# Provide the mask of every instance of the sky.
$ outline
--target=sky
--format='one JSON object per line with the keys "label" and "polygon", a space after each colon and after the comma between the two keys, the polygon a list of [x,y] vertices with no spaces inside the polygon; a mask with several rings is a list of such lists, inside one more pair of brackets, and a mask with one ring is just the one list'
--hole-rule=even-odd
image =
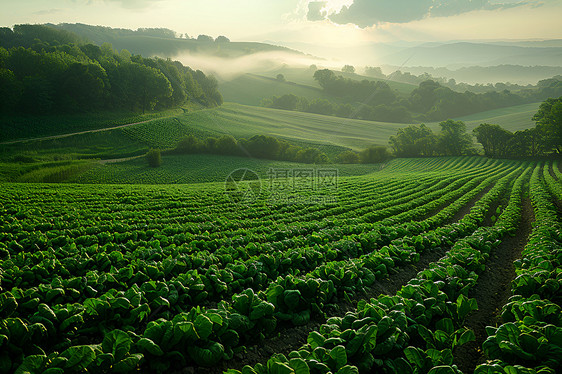
{"label": "sky", "polygon": [[189,36],[204,34],[215,36],[224,35],[235,41],[266,41],[284,43],[320,44],[333,47],[360,45],[373,42],[522,39],[553,39],[562,38],[562,0],[313,0],[61,0],[0,0],[0,25],[9,27],[22,23],[81,23],[135,29],[142,27],[164,27]]}

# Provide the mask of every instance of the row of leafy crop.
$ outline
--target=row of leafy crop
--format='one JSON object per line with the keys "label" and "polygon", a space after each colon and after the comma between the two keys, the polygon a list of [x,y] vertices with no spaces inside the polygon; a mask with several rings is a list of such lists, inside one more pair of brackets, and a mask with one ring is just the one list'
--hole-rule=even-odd
{"label": "row of leafy crop", "polygon": [[[275,211],[268,210],[256,215],[254,210],[254,216],[244,220],[228,220],[229,230],[225,230],[224,225],[213,225],[217,217],[209,216],[185,216],[185,208],[190,207],[183,204],[181,208],[174,209],[170,206],[159,206],[158,202],[142,207],[142,200],[135,204],[136,200],[129,197],[125,200],[128,204],[115,205],[108,202],[95,200],[90,203],[94,209],[82,207],[75,205],[62,204],[58,209],[59,213],[55,210],[54,218],[46,222],[42,222],[31,227],[40,231],[48,230],[52,236],[58,228],[66,236],[83,236],[86,230],[92,234],[108,231],[127,232],[131,233],[136,228],[145,231],[149,228],[157,228],[161,225],[170,225],[176,222],[199,223],[190,225],[183,225],[178,231],[195,233],[200,230],[224,233],[237,228],[245,230],[253,226],[268,228],[275,224],[278,217],[288,216],[283,208],[276,207]],[[22,220],[34,222],[37,216],[36,210],[53,211],[38,204],[35,208],[24,213],[12,208],[8,208],[6,213]],[[68,214],[77,208],[81,210],[80,216],[88,215],[96,221],[87,223],[77,219],[72,215]],[[5,230],[3,241],[10,241],[10,234],[18,232],[18,222],[16,221]],[[146,214],[148,210],[163,212],[155,219]],[[99,207],[111,207],[108,213],[100,212]],[[205,206],[206,201],[202,201],[198,206]],[[264,215],[270,215],[269,219],[263,220]],[[119,221],[114,225],[109,225],[113,221]],[[369,196],[378,192],[370,191]],[[201,225],[201,221],[209,222]],[[6,222],[10,223],[9,216]],[[230,218],[227,214],[224,218]],[[129,240],[125,236],[123,240]],[[346,193],[353,196],[353,193]]]}
{"label": "row of leafy crop", "polygon": [[[429,177],[423,175],[415,179],[419,185],[408,195],[408,191],[400,190],[399,196],[395,196],[392,200],[392,205],[396,205],[409,201],[406,199],[409,195],[411,200],[423,194],[423,189],[427,193],[437,190],[446,184],[450,184],[453,177],[463,177],[481,175],[487,171],[490,173],[496,172],[500,165],[505,165],[505,163],[499,163],[496,161],[490,161],[483,163],[479,163],[480,168],[460,168],[456,170],[447,172],[441,171],[436,175]],[[350,201],[345,200],[345,196],[351,196],[349,192],[354,192],[357,187],[353,185],[353,191],[346,191],[344,186],[337,193],[338,199],[344,202],[336,207],[320,205],[314,205],[309,208],[315,212],[315,216],[304,216],[305,218],[322,219],[332,215],[335,211],[337,218],[345,218],[362,216],[364,212],[368,212],[380,208],[372,206],[372,199],[373,193],[378,192],[372,190],[369,194],[364,196],[363,199]],[[439,180],[444,185],[436,186],[435,180]],[[400,181],[411,179],[411,178],[401,178]],[[320,216],[317,211],[323,211]],[[396,200],[400,197],[405,199],[400,200]],[[343,212],[348,212],[348,214],[342,215]],[[427,183],[429,186],[422,186]]]}
{"label": "row of leafy crop", "polygon": [[[540,178],[540,168],[536,167],[533,173],[530,184],[530,196],[534,207],[535,223],[522,255],[522,259],[516,262],[516,277],[512,283],[512,296],[502,309],[501,318],[503,323],[498,327],[487,327],[488,337],[482,347],[485,354],[493,360],[477,367],[475,373],[523,373],[527,374],[542,373],[559,373],[562,369],[562,229],[555,205]],[[549,168],[547,163],[543,169]]]}
{"label": "row of leafy crop", "polygon": [[[401,261],[407,262],[415,251],[408,244],[423,248],[427,237],[419,241],[415,239],[399,248],[395,246],[365,259],[364,268],[368,270],[372,267],[371,276],[365,270],[361,279],[354,278],[350,269],[326,266],[324,270],[303,278],[288,277],[269,287],[266,292],[257,294],[250,290],[233,297],[233,304],[221,303],[217,311],[208,311],[205,319],[192,311],[190,317],[185,317],[186,313],[179,313],[194,325],[186,324],[183,329],[177,326],[178,314],[174,317],[169,313],[160,313],[168,319],[152,321],[137,335],[129,333],[131,356],[117,358],[106,355],[107,351],[101,350],[93,346],[83,347],[74,343],[80,338],[96,337],[103,333],[105,342],[110,332],[120,327],[128,331],[130,326],[141,326],[146,323],[155,308],[165,308],[179,293],[170,293],[170,283],[146,282],[141,289],[134,287],[127,292],[108,293],[101,298],[87,300],[82,304],[55,305],[51,308],[44,304],[39,304],[37,311],[30,318],[31,325],[17,319],[7,319],[22,329],[33,330],[33,342],[46,344],[56,342],[48,351],[65,351],[60,356],[65,357],[73,353],[86,365],[96,368],[100,365],[124,365],[120,361],[134,362],[142,354],[154,369],[173,361],[181,365],[187,357],[200,365],[208,365],[222,358],[232,358],[233,348],[240,349],[239,341],[241,336],[267,335],[274,331],[277,319],[286,319],[288,315],[296,325],[307,321],[311,311],[320,312],[321,306],[313,301],[329,300],[347,291],[353,291],[348,286],[352,280],[357,290],[375,280],[376,269],[386,261],[393,261],[391,253],[402,256]],[[217,332],[218,341],[210,338],[211,334],[199,331],[209,325],[208,320],[212,321],[213,331]],[[177,344],[161,338],[165,330],[178,335]],[[46,365],[50,362],[60,362],[59,356],[49,357],[42,355],[41,365]],[[17,351],[18,346],[10,346],[11,357],[21,358],[22,352]],[[6,297],[5,305],[19,307],[15,297]],[[173,352],[186,344],[191,347],[190,351]],[[142,303],[143,298],[151,297],[151,304]],[[53,290],[51,295],[58,298],[60,290]],[[502,189],[492,189],[497,196]],[[455,233],[458,228],[453,228],[449,233]],[[227,322],[230,329],[222,328]],[[445,239],[438,238],[439,245]],[[161,295],[166,292],[167,300]],[[188,332],[195,328],[196,333]],[[194,336],[199,336],[194,343]],[[125,270],[131,274],[131,269]]]}
{"label": "row of leafy crop", "polygon": [[[281,217],[287,213],[284,207],[273,209],[261,206],[251,206],[251,213],[238,209],[236,205],[226,203],[225,196],[218,191],[204,199],[191,193],[188,198],[178,194],[177,200],[172,196],[167,195],[164,201],[157,191],[148,191],[148,196],[134,195],[119,199],[120,193],[109,193],[107,197],[99,193],[88,198],[82,195],[81,188],[76,192],[66,189],[62,190],[61,194],[68,194],[70,199],[64,200],[58,199],[42,202],[40,194],[29,194],[17,184],[3,196],[3,210],[2,215],[5,220],[2,226],[3,233],[9,233],[24,229],[23,224],[31,230],[45,231],[64,230],[77,230],[75,235],[92,234],[113,229],[118,232],[128,231],[137,227],[145,230],[175,223],[192,223],[193,227],[182,225],[181,230],[184,232],[197,233],[201,231],[221,232],[227,229],[235,229],[230,221],[234,219],[239,228],[245,229],[262,225],[263,221],[256,224],[255,218],[263,219],[266,215],[275,216],[265,220],[265,224],[274,223],[277,214]],[[348,195],[357,198],[361,197],[365,199],[374,194],[385,195],[385,184],[381,183],[363,193],[358,190],[362,187],[356,182]],[[213,222],[220,217],[198,213],[212,205],[211,213],[219,213],[230,227],[213,227]],[[26,210],[26,198],[33,198],[35,202],[34,207]],[[156,221],[150,217],[155,211],[159,213]],[[243,217],[244,212],[253,214],[248,218]],[[230,207],[230,212],[224,210],[223,206]],[[395,192],[399,185],[390,190]],[[109,192],[106,187],[102,194]],[[121,205],[115,203],[122,199]],[[304,209],[297,210],[302,214]],[[9,235],[2,240],[10,239]],[[108,224],[115,222],[115,226]],[[256,216],[258,210],[262,211]]]}
{"label": "row of leafy crop", "polygon": [[560,164],[561,165],[557,159],[553,164],[553,171],[559,182],[560,183],[562,183],[562,172],[560,168]]}
{"label": "row of leafy crop", "polygon": [[[483,169],[470,172],[465,171],[460,175],[448,176],[448,178],[441,178],[438,183],[433,183],[432,188],[422,188],[419,192],[407,195],[404,195],[399,199],[397,195],[392,201],[392,212],[402,212],[405,205],[410,210],[412,207],[411,201],[421,202],[416,200],[423,196],[426,201],[430,201],[436,197],[443,195],[451,190],[454,191],[463,180],[458,178],[461,177],[468,178],[486,175],[486,172],[491,173],[499,173],[500,169],[483,168]],[[368,206],[361,210],[355,210],[346,215],[338,215],[337,218],[343,218],[345,219],[354,218],[360,221],[365,221],[369,222],[380,217],[384,217],[383,213],[379,213],[380,208]],[[451,186],[452,183],[456,183],[456,185]],[[378,214],[373,214],[374,211]]]}
{"label": "row of leafy crop", "polygon": [[[548,191],[552,194],[554,198],[558,200],[562,200],[562,180],[557,180],[550,174],[551,166],[547,161],[543,168],[543,178],[547,187]],[[553,170],[558,170],[560,175],[560,172],[558,168],[554,166]]]}
{"label": "row of leafy crop", "polygon": [[[65,258],[66,257],[76,257],[77,253],[74,250],[72,254],[66,251],[61,251],[60,253],[61,257]],[[105,261],[106,265],[101,267],[102,269],[110,266],[111,265],[107,260]],[[121,261],[120,263],[114,263],[113,265],[120,267],[124,265]],[[116,256],[117,261],[118,260],[122,260],[122,256]],[[454,207],[456,205],[453,205],[448,208]],[[471,192],[474,193],[475,189]],[[465,195],[465,197],[469,196],[470,195]],[[457,207],[460,204],[456,204]],[[255,251],[255,252],[259,253],[259,251]],[[254,252],[253,251],[249,251],[252,252]],[[437,224],[439,223],[438,221]],[[145,257],[147,256],[142,256]]]}
{"label": "row of leafy crop", "polygon": [[[53,297],[57,297],[58,296],[58,292],[60,292],[60,290],[53,290],[55,291],[51,292],[51,296]],[[129,269],[125,269],[125,273],[126,271],[127,273],[131,271],[130,267]],[[57,288],[56,286],[55,288]]]}
{"label": "row of leafy crop", "polygon": [[[158,226],[148,226],[137,223],[132,227],[122,223],[112,225],[105,224],[99,227],[97,231],[95,227],[80,227],[70,230],[58,230],[66,237],[72,237],[97,234],[95,233],[101,230],[102,238],[99,234],[97,237],[82,238],[86,244],[92,245],[98,243],[103,244],[108,241],[106,231],[113,231],[118,233],[111,240],[124,243],[130,240],[137,240],[137,230],[140,240],[146,240],[150,238],[151,228],[155,228],[153,232],[158,232]],[[165,235],[170,235],[182,232],[198,231],[190,230],[186,225],[182,225],[176,228],[174,233],[172,227],[166,227]],[[229,226],[230,230],[221,229],[220,224],[219,227],[214,228],[210,234],[218,233],[222,236],[228,236],[232,231],[236,234],[236,229]],[[58,231],[50,229],[53,226],[45,225],[41,225],[32,228],[43,230],[49,230],[49,235],[52,236]],[[237,230],[245,230],[237,233],[251,237],[252,231],[244,221],[244,227]],[[273,224],[264,226],[262,221],[261,224],[255,228],[264,232],[271,232],[271,227],[275,227]],[[212,245],[212,238],[207,237],[203,238],[207,247]],[[65,238],[52,238],[61,241],[53,244],[60,245],[65,245]],[[3,242],[10,241],[10,235],[8,233],[4,235]],[[10,230],[14,231],[18,230],[17,224],[10,226]],[[262,241],[263,239],[252,237],[250,242]],[[226,244],[224,243],[214,243],[215,249]],[[322,229],[323,227],[313,223],[313,229]],[[412,209],[416,204],[412,203],[404,208]],[[197,244],[198,237],[195,237],[190,243]],[[101,216],[102,222],[107,218],[111,218],[111,216],[107,217]],[[384,213],[378,213],[380,218],[385,217]],[[213,248],[205,248],[197,247],[198,250],[204,249],[208,249],[212,250]],[[118,218],[122,218],[123,214],[119,214]],[[38,244],[42,243],[29,243],[29,245]],[[386,216],[392,212],[386,212]],[[138,213],[142,214],[144,209]],[[380,205],[375,208],[382,208]],[[65,222],[61,222],[62,227]],[[207,227],[207,231],[212,229]],[[172,216],[172,219],[177,218]],[[177,219],[181,219],[179,216]],[[265,223],[270,223],[266,221]]]}
{"label": "row of leafy crop", "polygon": [[[286,251],[271,252],[267,255],[261,254],[244,261],[234,261],[226,250],[223,258],[215,254],[206,259],[201,256],[184,256],[178,253],[161,253],[156,247],[153,253],[159,257],[146,261],[149,253],[137,251],[128,252],[113,251],[106,254],[89,251],[84,252],[73,246],[74,250],[61,250],[59,254],[60,260],[45,257],[41,252],[31,254],[19,253],[5,263],[4,279],[8,285],[10,279],[17,283],[11,285],[27,290],[27,295],[21,301],[26,304],[29,299],[35,299],[37,304],[41,302],[69,303],[82,301],[86,297],[96,297],[111,289],[124,290],[134,284],[148,285],[150,280],[174,284],[174,289],[189,290],[182,293],[181,305],[187,307],[209,299],[218,300],[249,287],[256,290],[262,289],[278,276],[292,275],[313,270],[324,263],[356,257],[388,244],[397,239],[397,233],[392,235],[384,226],[379,226],[378,230],[362,236],[351,236],[342,241]],[[469,186],[469,192],[459,200],[428,220],[403,226],[401,236],[417,234],[439,224],[448,218],[482,189]],[[40,263],[30,267],[24,264],[31,258],[42,259]],[[151,307],[161,307],[161,299],[154,301],[149,299]],[[169,287],[165,287],[163,298],[168,299]],[[385,266],[381,266],[379,273],[386,274]],[[486,182],[491,183],[495,177],[490,177]],[[50,273],[58,275],[49,280]],[[403,255],[401,261],[409,260]],[[29,283],[38,285],[31,287]]]}
{"label": "row of leafy crop", "polygon": [[[424,191],[431,192],[435,191],[452,182],[452,178],[448,180],[438,183],[435,177],[418,180],[406,181],[397,181],[397,185],[395,189],[384,191],[373,191],[360,197],[356,197],[346,201],[345,196],[354,196],[345,190],[337,193],[339,205],[335,206],[321,204],[313,205],[310,212],[298,211],[303,220],[317,220],[331,218],[344,218],[361,216],[366,212],[388,207],[395,204],[399,204],[408,201],[408,195],[413,199],[418,196],[423,195]],[[282,218],[277,222],[290,222],[291,218]],[[374,205],[373,196],[373,192],[377,194],[376,202]]]}
{"label": "row of leafy crop", "polygon": [[[71,237],[89,235],[98,233],[102,234],[103,238],[81,238],[87,243],[91,241],[103,244],[103,240],[108,240],[106,231],[120,233],[116,239],[125,241],[134,240],[135,231],[140,231],[137,235],[147,237],[142,233],[149,233],[152,227],[157,231],[163,225],[175,225],[177,233],[191,232],[196,234],[202,230],[216,233],[227,234],[234,231],[233,222],[241,232],[237,232],[240,237],[249,237],[248,228],[258,225],[257,229],[268,230],[276,224],[275,218],[286,216],[294,216],[276,207],[276,211],[267,210],[244,220],[225,220],[228,216],[216,225],[212,223],[217,221],[216,216],[202,215],[185,215],[185,210],[188,206],[182,203],[181,208],[171,209],[169,202],[158,204],[163,199],[153,199],[157,203],[140,208],[142,201],[135,205],[135,199],[127,197],[123,199],[126,204],[115,205],[108,199],[101,201],[92,198],[90,205],[94,207],[111,207],[111,213],[103,213],[96,209],[86,209],[76,205],[62,204],[58,209],[61,214],[52,214],[51,220],[31,226],[35,230],[42,231],[49,230],[48,236],[55,235],[57,227],[62,233],[58,236]],[[21,231],[26,222],[31,219],[33,223],[36,219],[30,217],[41,216],[36,213],[37,208],[46,212],[50,210],[38,204],[34,209],[20,215],[20,212],[10,209],[7,213],[22,218],[24,222],[14,222],[9,228],[10,232],[5,233],[2,242],[10,241],[10,236],[18,231],[18,223]],[[147,214],[149,210],[162,212],[154,219]],[[75,214],[70,214],[75,208],[80,208],[80,216],[75,218]],[[85,215],[93,218],[94,222],[85,221],[81,218]],[[204,206],[209,202],[204,200],[196,206]],[[211,245],[208,238],[204,238],[206,246]],[[227,221],[229,230],[225,230],[223,223]],[[271,216],[269,220],[262,220],[265,215]],[[30,240],[35,235],[28,235],[27,239]],[[63,242],[57,245],[64,245],[64,238],[59,239]],[[251,242],[255,242],[256,238],[252,238]],[[9,224],[10,217],[6,217]],[[167,227],[167,232],[172,228]],[[114,225],[110,223],[117,221]],[[31,243],[30,245],[42,243]],[[354,194],[345,192],[349,195]],[[40,233],[36,234],[41,237]]]}
{"label": "row of leafy crop", "polygon": [[447,171],[451,169],[455,170],[461,168],[467,168],[474,167],[478,168],[489,161],[478,157],[437,157],[435,158],[412,158],[398,159],[391,162],[384,168],[384,172],[399,173],[403,173],[407,174],[420,172],[427,173],[437,171]]}
{"label": "row of leafy crop", "polygon": [[[97,243],[100,236],[78,237],[74,243],[65,236],[57,236],[49,241],[45,235],[29,235],[20,243],[13,241],[9,242],[5,251],[9,257],[1,263],[6,270],[3,276],[3,281],[13,282],[21,279],[24,285],[32,285],[37,282],[42,282],[44,278],[41,271],[37,271],[33,268],[46,261],[50,261],[54,258],[60,268],[71,269],[76,276],[80,276],[93,265],[97,269],[104,270],[113,265],[119,267],[125,266],[123,255],[115,253],[113,257],[101,256],[105,252],[111,252],[119,251],[130,255],[134,259],[139,257],[146,259],[147,255],[138,256],[137,249],[142,250],[147,247],[156,250],[164,246],[164,251],[156,256],[156,261],[169,255],[167,247],[171,246],[168,238],[164,236],[157,237],[151,241],[138,241],[136,247],[131,240],[131,233],[124,233],[120,241],[118,235],[105,236],[104,241],[109,244],[100,253]],[[269,253],[273,250],[277,252],[306,244],[322,244],[326,240],[317,235],[312,235],[312,242],[306,243],[294,240],[284,240],[284,243],[268,250],[270,244],[248,251],[250,253]],[[402,220],[414,218],[419,211],[419,207],[414,209],[415,203],[407,207],[412,210],[392,218],[393,223],[398,223]],[[30,256],[22,257],[24,251],[34,248],[39,250],[51,246],[62,246],[63,250],[53,253],[36,252]],[[450,199],[447,194],[439,199],[431,201],[428,205],[422,207],[426,212],[441,204],[443,200]],[[458,191],[462,193],[470,191],[477,185],[478,180],[470,182]],[[62,265],[57,260],[63,260],[75,262],[74,266]],[[86,259],[81,257],[79,251],[80,247],[90,247],[85,250]],[[230,257],[218,263],[230,263],[232,259],[227,249],[225,255]],[[215,244],[215,248],[220,248],[232,243],[219,242]],[[121,249],[115,245],[121,242],[129,245]],[[336,241],[335,235],[330,235],[329,240]],[[178,252],[173,247],[171,252]],[[180,259],[190,261],[185,257]],[[193,242],[198,250],[205,249],[197,247]],[[177,271],[188,270],[184,268]],[[13,251],[13,257],[9,254]],[[201,253],[197,253],[200,258]]]}
{"label": "row of leafy crop", "polygon": [[[112,265],[120,267],[124,265],[122,261],[122,256],[117,256],[119,255],[115,254],[114,255],[116,262],[112,264],[107,258],[103,258],[103,262],[101,264],[97,263],[98,267],[102,270],[108,268]],[[72,257],[75,262],[77,253],[76,249],[71,244],[70,248],[66,248],[68,250],[63,250],[59,251],[59,255],[63,258],[67,258]],[[145,252],[142,257],[157,260],[161,259],[163,255],[156,253],[158,248],[158,244],[156,244],[156,248],[152,248],[152,250],[148,254]],[[41,271],[36,271],[32,268],[28,270],[23,270],[25,273],[23,279],[24,281],[28,279],[33,277],[33,273],[40,281],[41,277]],[[92,264],[92,258],[84,264],[80,268],[85,269],[89,268]],[[65,269],[76,269],[76,267],[81,265],[68,266],[66,263],[65,266],[61,266],[63,273]],[[46,256],[43,254],[36,254],[38,258],[40,256],[44,258]],[[30,257],[28,256],[26,260],[28,265],[29,263]],[[69,244],[65,242],[60,244],[65,244],[65,248]],[[5,265],[14,265],[12,262]],[[19,276],[14,276],[14,278],[19,279]],[[47,266],[47,269],[51,270],[57,270],[55,269],[50,269]],[[224,262],[230,259],[226,259],[225,261],[218,261],[220,262]],[[10,266],[5,266],[5,268],[10,268]],[[94,252],[98,249],[93,248]],[[20,265],[19,264],[16,260],[16,265]]]}
{"label": "row of leafy crop", "polygon": [[492,228],[480,228],[473,234],[457,242],[445,257],[421,272],[394,296],[382,295],[368,302],[360,301],[356,312],[348,312],[344,318],[336,317],[330,318],[320,329],[309,334],[306,345],[286,356],[279,354],[273,356],[266,365],[246,366],[241,371],[229,370],[229,374],[304,373],[353,373],[375,371],[395,373],[460,373],[454,364],[453,348],[475,338],[473,332],[462,327],[465,317],[473,310],[477,308],[476,301],[468,298],[469,291],[475,284],[491,252],[499,243],[502,237],[515,231],[521,216],[521,202],[522,188],[529,173],[529,169],[514,182],[508,205]]}
{"label": "row of leafy crop", "polygon": [[[231,218],[235,213],[239,219],[243,213],[247,214],[250,219],[259,218],[264,219],[271,218],[272,219],[282,217],[286,210],[298,208],[300,213],[312,207],[299,207],[295,206],[275,207],[275,211],[259,205],[253,205],[249,211],[239,211],[234,204],[222,204],[228,201],[224,196],[215,193],[211,199],[206,198],[207,193],[200,197],[195,197],[191,199],[180,198],[170,201],[167,195],[165,200],[155,195],[150,201],[152,212],[158,212],[158,214],[149,214],[143,209],[139,210],[137,206],[147,200],[143,195],[122,192],[117,194],[124,197],[117,199],[111,194],[101,201],[95,195],[88,202],[81,198],[81,203],[89,202],[87,210],[90,214],[103,218],[103,222],[117,219],[121,222],[152,224],[156,222],[168,224],[179,218],[190,219],[197,222],[197,216],[185,217],[185,209],[199,209],[213,205],[213,209],[224,211],[224,207],[230,211],[225,213],[225,218]],[[75,207],[62,204],[58,208],[54,205],[49,210],[56,213],[50,216],[55,219],[71,211]],[[355,194],[348,194],[345,183],[340,186],[342,192],[339,197],[351,196]],[[351,187],[354,193],[363,185],[355,182]],[[376,190],[368,190],[365,198],[377,192]],[[59,225],[62,229],[67,226],[68,222],[63,222]],[[42,206],[41,201],[37,201],[37,205]],[[213,221],[213,217],[205,217],[205,221],[209,218]],[[212,204],[214,199],[217,204]],[[26,212],[21,212],[24,216]],[[277,212],[279,216],[275,217]]]}
{"label": "row of leafy crop", "polygon": [[[211,264],[205,273],[200,273],[196,270],[186,271],[185,264],[181,262],[182,258],[168,258],[154,265],[147,264],[141,259],[134,259],[138,252],[132,252],[133,261],[125,262],[120,252],[111,252],[108,257],[114,261],[115,269],[108,259],[105,264],[86,262],[79,266],[84,269],[93,268],[100,270],[110,270],[105,273],[96,271],[88,271],[83,278],[76,267],[79,251],[75,248],[75,252],[63,251],[69,260],[57,268],[54,261],[44,262],[37,266],[20,274],[22,281],[46,277],[50,274],[59,274],[49,283],[43,283],[35,287],[22,288],[18,287],[11,289],[22,308],[17,311],[23,316],[33,313],[36,306],[44,301],[52,305],[84,301],[85,297],[94,298],[103,295],[108,290],[125,290],[135,284],[141,284],[142,291],[146,291],[148,295],[142,299],[153,310],[165,307],[177,312],[176,304],[186,307],[199,303],[208,298],[217,299],[248,287],[260,290],[279,274],[291,275],[291,269],[312,269],[320,263],[333,260],[329,253],[325,258],[319,250],[303,250],[293,251],[285,257],[274,257],[260,256],[255,260],[227,265],[225,269],[220,269]],[[402,250],[392,252],[393,257],[403,263],[410,261],[411,252]],[[385,231],[381,229],[370,237],[371,242],[362,241],[362,245],[373,244],[373,239],[391,241],[393,237],[384,236]],[[381,267],[374,273],[379,276],[387,273],[386,265],[367,257],[373,268]],[[410,225],[409,235],[422,231],[429,226],[425,225]],[[471,195],[467,195],[456,203],[457,208],[463,205]],[[445,218],[450,214],[445,208],[440,215]],[[417,240],[416,247],[423,247],[422,239]],[[165,284],[163,277],[172,275]],[[61,276],[69,276],[64,280]],[[451,211],[458,209],[453,206]],[[460,231],[457,227],[453,231]]]}

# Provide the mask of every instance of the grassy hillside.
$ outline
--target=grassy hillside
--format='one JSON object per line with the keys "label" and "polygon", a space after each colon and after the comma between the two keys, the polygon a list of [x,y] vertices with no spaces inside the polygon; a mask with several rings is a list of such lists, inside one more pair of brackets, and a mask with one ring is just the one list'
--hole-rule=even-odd
{"label": "grassy hillside", "polygon": [[[183,138],[188,135],[203,137],[229,134],[237,138],[246,138],[256,135],[271,135],[305,145],[320,145],[327,154],[331,153],[329,147],[335,147],[338,152],[344,147],[360,150],[372,144],[388,144],[389,137],[395,134],[398,129],[408,125],[403,124],[375,122],[326,116],[321,115],[226,103],[222,107],[195,111],[119,129],[83,134],[57,139],[51,139],[0,146],[0,159],[7,160],[21,154],[37,159],[52,160],[59,158],[98,158],[107,159],[127,157],[141,154],[151,147],[164,149],[173,147]],[[499,124],[509,130],[514,131],[532,127],[534,123],[531,119],[540,103],[535,103],[490,111],[457,119],[465,121],[469,132],[481,123],[494,123]],[[427,124],[435,130],[439,128],[437,123]]]}
{"label": "grassy hillside", "polygon": [[231,103],[227,103],[220,108],[189,113],[180,117],[180,121],[195,129],[201,130],[216,134],[230,134],[236,137],[247,137],[259,134],[263,134],[315,143],[327,143],[357,149],[361,149],[372,144],[387,144],[389,136],[394,134],[400,125],[389,123],[383,123],[326,116],[314,114],[248,106]]}
{"label": "grassy hillside", "polygon": [[144,114],[129,112],[108,112],[47,115],[28,115],[6,114],[0,115],[0,143],[21,139],[26,139],[39,137],[52,136],[77,132],[114,127],[137,122],[141,122],[157,118],[177,115],[183,111],[176,109],[171,109],[169,110]]}
{"label": "grassy hillside", "polygon": [[[245,74],[229,80],[223,80],[220,84],[219,88],[225,101],[248,105],[260,105],[262,99],[274,96],[281,96],[285,94],[292,94],[310,99],[324,98],[334,102],[342,102],[339,98],[325,94],[319,84],[314,80],[313,76],[315,71],[308,68],[302,68],[284,67],[280,69],[256,74]],[[409,95],[416,86],[410,84],[390,81],[385,81],[390,87],[403,95]],[[370,81],[378,81],[375,78],[352,74],[337,72],[335,74],[356,80],[361,80],[366,79]],[[276,76],[281,73],[285,78],[285,82],[277,81]]]}
{"label": "grassy hillside", "polygon": [[[0,181],[65,181],[123,183],[187,183],[216,180],[225,177],[225,169],[232,170],[238,167],[247,167],[265,170],[278,162],[206,155],[196,156],[165,156],[163,167],[156,169],[148,168],[146,161],[142,158],[103,165],[95,162],[82,163],[78,160],[118,160],[143,155],[151,148],[167,149],[175,147],[178,142],[188,135],[194,135],[201,138],[226,134],[239,138],[247,138],[257,135],[269,135],[288,140],[294,144],[304,147],[314,146],[324,152],[332,159],[346,148],[361,150],[372,144],[387,145],[390,137],[407,124],[384,123],[332,117],[313,114],[226,103],[222,107],[196,111],[121,128],[75,135],[54,139],[36,140],[0,146],[0,161],[3,170],[0,174]],[[461,118],[466,124],[469,132],[481,123],[497,123],[512,131],[530,128],[535,124],[530,119],[540,104],[536,103],[491,111]],[[350,176],[371,171],[367,165],[345,166],[350,169]],[[436,132],[439,128],[437,123],[429,123]],[[70,162],[77,159],[78,163]]]}
{"label": "grassy hillside", "polygon": [[497,124],[513,132],[533,127],[534,125],[532,118],[537,111],[541,103],[537,101],[537,103],[526,104],[522,105],[492,110],[458,118],[457,119],[465,122],[469,128],[473,128],[482,123],[486,123]]}
{"label": "grassy hillside", "polygon": [[[245,137],[257,134],[266,134],[288,138],[305,140],[309,142],[323,142],[355,149],[361,149],[372,144],[387,144],[390,136],[396,134],[397,129],[407,126],[406,124],[387,123],[349,119],[297,112],[227,103],[220,108],[199,111],[186,114],[180,117],[180,121],[195,129],[217,134],[224,133],[229,133],[236,137]],[[467,128],[469,132],[481,123],[496,123],[511,131],[534,127],[534,123],[531,119],[540,104],[535,103],[490,111],[468,117],[458,118],[467,122]],[[439,128],[437,123],[427,124],[435,130]]]}
{"label": "grassy hillside", "polygon": [[244,74],[231,80],[220,82],[219,89],[222,94],[225,101],[248,105],[259,106],[264,98],[269,98],[273,96],[281,96],[287,94],[292,94],[310,99],[324,98],[336,101],[330,96],[325,94],[319,86],[314,82],[300,83],[296,83],[288,77],[286,82],[281,82],[275,78],[276,75],[269,76],[250,74]]}

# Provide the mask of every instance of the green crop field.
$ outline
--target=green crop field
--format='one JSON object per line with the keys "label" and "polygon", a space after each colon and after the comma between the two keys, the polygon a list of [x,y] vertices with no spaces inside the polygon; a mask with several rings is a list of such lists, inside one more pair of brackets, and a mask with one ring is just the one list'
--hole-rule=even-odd
{"label": "green crop field", "polygon": [[296,163],[239,157],[212,155],[172,155],[163,157],[163,161],[161,166],[157,168],[151,168],[143,157],[124,162],[101,164],[91,168],[85,173],[68,180],[70,182],[86,183],[135,184],[174,184],[212,182],[224,182],[230,173],[234,170],[246,168],[255,172],[262,178],[267,179],[267,174],[270,169],[290,169],[309,168],[338,169],[340,176],[346,176],[361,175],[371,173],[380,169],[380,165],[355,164],[351,165],[309,165]]}
{"label": "green crop field", "polygon": [[[560,271],[562,175],[559,162],[490,160],[480,157],[398,159],[365,174],[366,170],[328,178],[319,169],[310,174],[291,174],[264,180],[256,189],[256,178],[238,174],[225,187],[225,182],[175,185],[0,184],[0,373],[83,373],[175,372],[244,374],[317,373],[554,373],[562,371],[562,335]],[[174,179],[173,171],[164,169],[162,178]],[[241,166],[233,161],[225,169]]]}
{"label": "green crop field", "polygon": [[[182,112],[177,109],[164,111],[144,114],[136,113],[119,112],[95,113],[83,113],[63,115],[0,115],[0,122],[2,126],[0,129],[0,142],[9,142],[14,140],[35,138],[53,136],[85,131],[115,127],[138,122],[142,122],[157,118],[174,116]],[[190,105],[191,108],[195,108],[195,105]]]}

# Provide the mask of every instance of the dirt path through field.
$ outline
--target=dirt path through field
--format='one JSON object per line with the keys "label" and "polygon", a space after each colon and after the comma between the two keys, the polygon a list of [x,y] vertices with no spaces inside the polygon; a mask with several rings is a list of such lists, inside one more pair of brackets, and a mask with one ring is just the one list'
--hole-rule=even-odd
{"label": "dirt path through field", "polygon": [[63,134],[50,136],[33,138],[16,140],[4,142],[0,142],[0,145],[6,145],[36,141],[58,139],[78,135],[101,132],[124,128],[132,126],[147,123],[159,119],[163,119],[168,118],[173,116],[167,116],[163,117],[155,118],[144,121],[132,123],[111,127],[91,130],[87,130],[78,132],[70,133]]}
{"label": "dirt path through field", "polygon": [[132,160],[139,158],[144,157],[144,155],[137,155],[139,156],[134,156],[130,157],[113,159],[107,159],[99,160],[98,163],[103,164],[107,164],[124,162]]}
{"label": "dirt path through field", "polygon": [[473,372],[477,364],[482,363],[484,359],[480,348],[487,337],[485,327],[489,325],[494,327],[497,323],[501,323],[500,318],[501,309],[511,295],[511,282],[515,277],[515,268],[513,262],[521,257],[521,253],[526,245],[528,237],[531,232],[534,215],[530,200],[526,197],[523,201],[522,219],[514,237],[507,237],[492,253],[486,264],[486,269],[479,277],[476,285],[469,295],[477,300],[479,309],[467,318],[465,326],[474,330],[477,341],[468,343],[456,349],[454,353],[455,362],[461,371],[468,373]]}

